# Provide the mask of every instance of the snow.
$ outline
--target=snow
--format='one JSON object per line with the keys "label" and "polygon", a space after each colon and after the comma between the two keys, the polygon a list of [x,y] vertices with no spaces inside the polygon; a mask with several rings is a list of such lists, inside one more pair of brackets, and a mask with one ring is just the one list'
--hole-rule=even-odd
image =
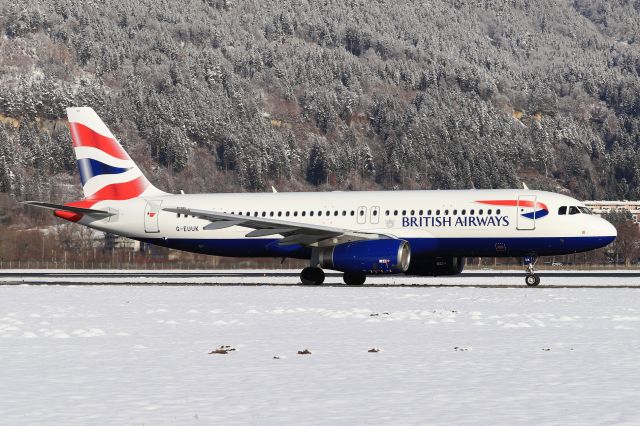
{"label": "snow", "polygon": [[[103,286],[16,285],[0,287],[0,381],[0,416],[3,424],[61,424],[70,425],[173,424],[180,425],[239,424],[443,424],[563,424],[640,424],[637,397],[640,393],[640,288],[477,288],[493,277],[467,277],[467,287],[444,287],[156,286],[107,285]],[[208,354],[226,344],[237,350],[224,354]],[[296,354],[309,348],[311,355]]]}

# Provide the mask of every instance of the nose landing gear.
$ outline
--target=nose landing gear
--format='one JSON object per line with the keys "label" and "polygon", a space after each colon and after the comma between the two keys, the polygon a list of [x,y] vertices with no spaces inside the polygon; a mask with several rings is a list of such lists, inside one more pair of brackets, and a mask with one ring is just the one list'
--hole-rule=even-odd
{"label": "nose landing gear", "polygon": [[524,262],[526,266],[526,270],[527,276],[526,274],[525,281],[526,285],[532,287],[540,285],[540,277],[534,273],[534,268],[537,261],[537,257],[533,256],[524,256]]}

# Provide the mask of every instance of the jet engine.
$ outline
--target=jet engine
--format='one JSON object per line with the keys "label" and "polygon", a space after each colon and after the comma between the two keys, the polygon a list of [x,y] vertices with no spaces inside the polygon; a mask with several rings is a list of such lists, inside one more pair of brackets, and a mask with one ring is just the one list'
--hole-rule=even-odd
{"label": "jet engine", "polygon": [[387,239],[356,241],[318,249],[316,263],[322,268],[331,269],[346,272],[359,272],[368,274],[387,273],[402,273],[408,270],[411,258],[411,250],[408,242],[403,240]]}

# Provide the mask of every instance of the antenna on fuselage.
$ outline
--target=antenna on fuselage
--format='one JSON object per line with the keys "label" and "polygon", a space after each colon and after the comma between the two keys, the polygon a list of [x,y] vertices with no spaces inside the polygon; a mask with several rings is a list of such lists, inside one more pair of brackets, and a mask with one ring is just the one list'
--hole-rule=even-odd
{"label": "antenna on fuselage", "polygon": [[528,190],[529,190],[529,189],[525,182],[522,182],[523,188],[523,189]]}

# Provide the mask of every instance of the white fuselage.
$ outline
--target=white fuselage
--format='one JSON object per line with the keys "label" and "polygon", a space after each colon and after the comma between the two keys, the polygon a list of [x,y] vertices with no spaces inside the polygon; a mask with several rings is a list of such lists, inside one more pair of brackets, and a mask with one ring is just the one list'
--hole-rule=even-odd
{"label": "white fuselage", "polygon": [[284,256],[307,258],[309,248],[297,246],[282,247],[277,244],[278,236],[250,238],[245,235],[251,230],[241,226],[212,230],[205,229],[210,221],[161,210],[179,207],[253,216],[367,232],[385,234],[409,241],[412,251],[418,255],[493,256],[549,255],[585,251],[606,245],[616,237],[615,227],[599,217],[583,213],[559,215],[559,207],[583,207],[583,203],[564,195],[542,191],[522,190],[437,190],[429,191],[315,192],[311,193],[254,193],[167,195],[149,198],[143,197],[122,201],[101,201],[92,207],[115,212],[114,216],[98,221],[85,216],[79,223],[104,231],[177,249],[226,256]]}

